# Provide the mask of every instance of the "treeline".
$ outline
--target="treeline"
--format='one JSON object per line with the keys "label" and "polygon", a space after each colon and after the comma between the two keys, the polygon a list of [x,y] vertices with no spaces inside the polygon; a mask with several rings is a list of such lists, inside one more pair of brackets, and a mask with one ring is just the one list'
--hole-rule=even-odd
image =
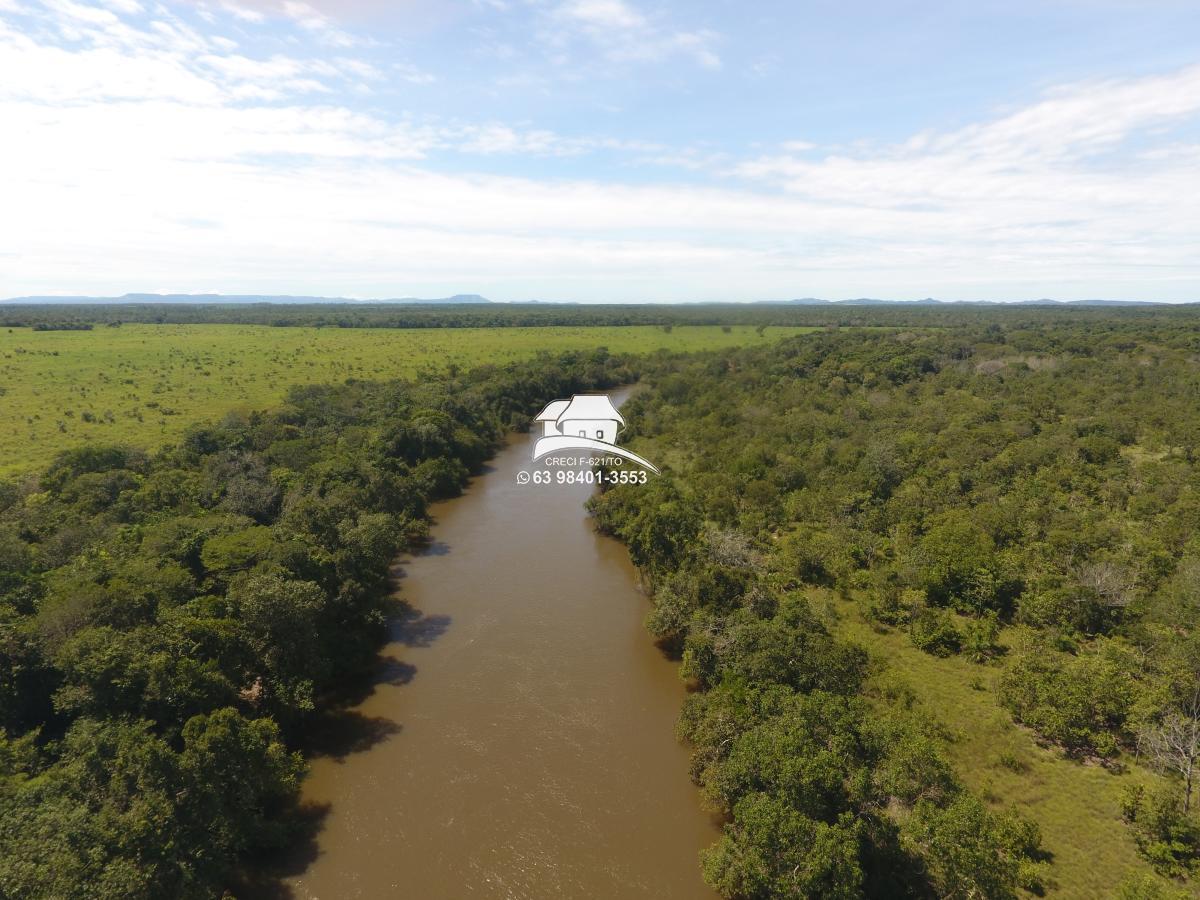
{"label": "treeline", "polygon": [[1037,828],[1011,811],[995,810],[961,787],[935,731],[902,685],[869,669],[864,652],[836,637],[828,614],[810,599],[830,590],[855,601],[878,629],[900,630],[925,653],[956,654],[1002,668],[998,698],[1013,716],[1070,757],[1119,765],[1135,756],[1164,775],[1155,790],[1134,789],[1123,810],[1141,852],[1163,875],[1187,877],[1200,859],[1193,776],[1200,741],[1200,336],[1164,321],[1136,327],[1111,319],[1060,326],[993,323],[947,331],[826,334],[655,366],[626,414],[645,454],[674,463],[650,488],[616,487],[592,502],[599,524],[626,542],[653,590],[650,632],[681,655],[683,675],[696,687],[681,716],[680,733],[694,745],[692,774],[714,806],[730,817],[724,838],[704,856],[705,877],[726,897],[1011,897],[1021,888],[1038,890],[1043,873]]}
{"label": "treeline", "polygon": [[68,304],[0,306],[0,327],[31,327],[40,323],[251,324],[282,327],[381,328],[409,328],[545,326],[720,325],[843,327],[879,326],[896,327],[1001,327],[1012,329],[1057,327],[1084,328],[1084,332],[1195,327],[1200,321],[1200,306],[1075,307],[991,305],[985,306],[893,304],[864,305],[716,304],[691,305],[641,304],[523,304],[401,305],[363,302],[351,304]]}
{"label": "treeline", "polygon": [[401,547],[424,536],[427,503],[456,493],[509,429],[523,424],[544,399],[625,383],[635,376],[619,361],[598,350],[420,383],[361,383],[295,389],[281,408],[194,429],[177,445],[150,456],[128,447],[90,447],[66,452],[39,478],[0,486],[0,897],[216,898],[244,854],[286,842],[304,763],[294,748],[321,691],[371,665],[388,616],[388,565]]}
{"label": "treeline", "polygon": [[91,322],[77,321],[66,322],[58,321],[38,321],[31,327],[35,331],[88,331],[93,330],[94,326]]}

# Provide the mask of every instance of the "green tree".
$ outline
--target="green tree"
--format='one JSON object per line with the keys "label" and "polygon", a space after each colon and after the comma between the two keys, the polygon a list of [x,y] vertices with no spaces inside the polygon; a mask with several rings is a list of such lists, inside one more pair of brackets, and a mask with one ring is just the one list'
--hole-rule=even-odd
{"label": "green tree", "polygon": [[854,900],[862,895],[863,875],[858,856],[862,835],[861,825],[848,816],[832,825],[810,819],[783,802],[764,794],[752,794],[740,801],[734,812],[734,824],[727,826],[725,836],[712,848],[703,853],[704,878],[724,897],[739,900],[767,900],[771,898],[795,898],[799,900]]}
{"label": "green tree", "polygon": [[315,684],[320,680],[327,662],[322,658],[317,626],[325,600],[324,593],[314,583],[289,580],[275,575],[249,575],[233,582],[228,597],[243,627],[243,635],[258,670],[249,672],[250,679],[261,676],[267,703],[285,718],[313,708]]}
{"label": "green tree", "polygon": [[1017,833],[986,810],[977,798],[963,793],[945,808],[926,801],[919,802],[903,829],[904,839],[922,859],[931,885],[938,897],[955,898],[983,897],[998,900],[1016,897],[1022,862],[1036,846],[1038,840],[1027,833]]}

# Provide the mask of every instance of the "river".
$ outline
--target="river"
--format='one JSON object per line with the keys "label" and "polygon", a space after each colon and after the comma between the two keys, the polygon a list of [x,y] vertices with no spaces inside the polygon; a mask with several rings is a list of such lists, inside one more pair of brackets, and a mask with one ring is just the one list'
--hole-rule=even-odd
{"label": "river", "polygon": [[305,870],[287,880],[292,896],[309,900],[352,898],[711,898],[699,875],[698,851],[718,837],[687,775],[687,750],[676,742],[672,730],[684,692],[673,665],[656,650],[641,624],[649,608],[623,545],[595,533],[582,506],[592,490],[588,486],[517,485],[517,472],[531,469],[532,436],[515,436],[460,497],[433,507],[433,541],[428,550],[399,560],[400,595],[407,609],[394,623],[381,671],[368,696],[345,712],[361,736],[356,747],[315,756],[304,790],[305,802],[327,809]]}

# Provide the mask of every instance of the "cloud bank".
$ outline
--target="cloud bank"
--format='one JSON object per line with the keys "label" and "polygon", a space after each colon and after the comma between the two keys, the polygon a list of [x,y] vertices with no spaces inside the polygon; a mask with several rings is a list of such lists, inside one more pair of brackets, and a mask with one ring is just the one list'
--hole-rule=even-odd
{"label": "cloud bank", "polygon": [[[1082,81],[1045,90],[1017,109],[982,111],[973,124],[946,131],[923,131],[898,142],[821,146],[802,138],[747,150],[740,158],[628,135],[566,133],[524,122],[418,116],[370,98],[427,89],[449,75],[364,49],[377,40],[337,21],[330,8],[299,2],[166,7],[129,1],[0,0],[0,191],[7,213],[0,222],[0,296],[34,293],[121,293],[127,290],[258,292],[380,296],[477,291],[499,299],[547,298],[590,301],[778,298],[808,295],[1022,299],[1043,296],[1200,300],[1200,145],[1193,134],[1200,107],[1200,65],[1134,78]],[[533,5],[531,41],[550,55],[588,52],[612,63],[721,70],[720,35],[675,24],[622,0],[570,0]],[[536,161],[598,156],[618,159],[619,168],[538,176]],[[518,175],[505,162],[517,157],[528,164]]]}

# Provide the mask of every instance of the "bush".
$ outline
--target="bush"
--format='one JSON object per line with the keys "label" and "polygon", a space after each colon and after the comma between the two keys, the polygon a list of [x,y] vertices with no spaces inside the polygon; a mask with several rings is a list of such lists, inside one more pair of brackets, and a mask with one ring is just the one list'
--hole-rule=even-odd
{"label": "bush", "polygon": [[1070,753],[1110,756],[1117,752],[1126,720],[1134,703],[1136,686],[1130,673],[1132,667],[1116,652],[1092,651],[1076,656],[1062,653],[1040,643],[1021,654],[1000,678],[998,698],[1013,714],[1015,719],[1033,728],[1049,740],[1059,744]]}
{"label": "bush", "polygon": [[934,656],[947,657],[959,652],[963,637],[947,611],[925,607],[914,614],[909,624],[909,634],[914,645],[921,650]]}
{"label": "bush", "polygon": [[915,611],[923,608],[925,599],[923,592],[912,590],[903,590],[895,585],[887,585],[872,590],[863,611],[864,616],[870,621],[893,627],[902,625],[908,622]]}
{"label": "bush", "polygon": [[1194,896],[1191,892],[1181,889],[1177,890],[1167,886],[1158,878],[1150,874],[1130,874],[1118,886],[1114,896],[1114,900],[1191,900]]}
{"label": "bush", "polygon": [[1187,876],[1200,869],[1200,825],[1194,817],[1184,812],[1181,792],[1175,786],[1163,786],[1149,794],[1139,787],[1125,794],[1122,799],[1122,816],[1134,830],[1139,851],[1160,874],[1173,877]]}
{"label": "bush", "polygon": [[963,631],[962,642],[962,653],[973,662],[983,663],[997,655],[1000,651],[998,640],[1000,628],[995,612],[990,611],[981,617],[968,621]]}

